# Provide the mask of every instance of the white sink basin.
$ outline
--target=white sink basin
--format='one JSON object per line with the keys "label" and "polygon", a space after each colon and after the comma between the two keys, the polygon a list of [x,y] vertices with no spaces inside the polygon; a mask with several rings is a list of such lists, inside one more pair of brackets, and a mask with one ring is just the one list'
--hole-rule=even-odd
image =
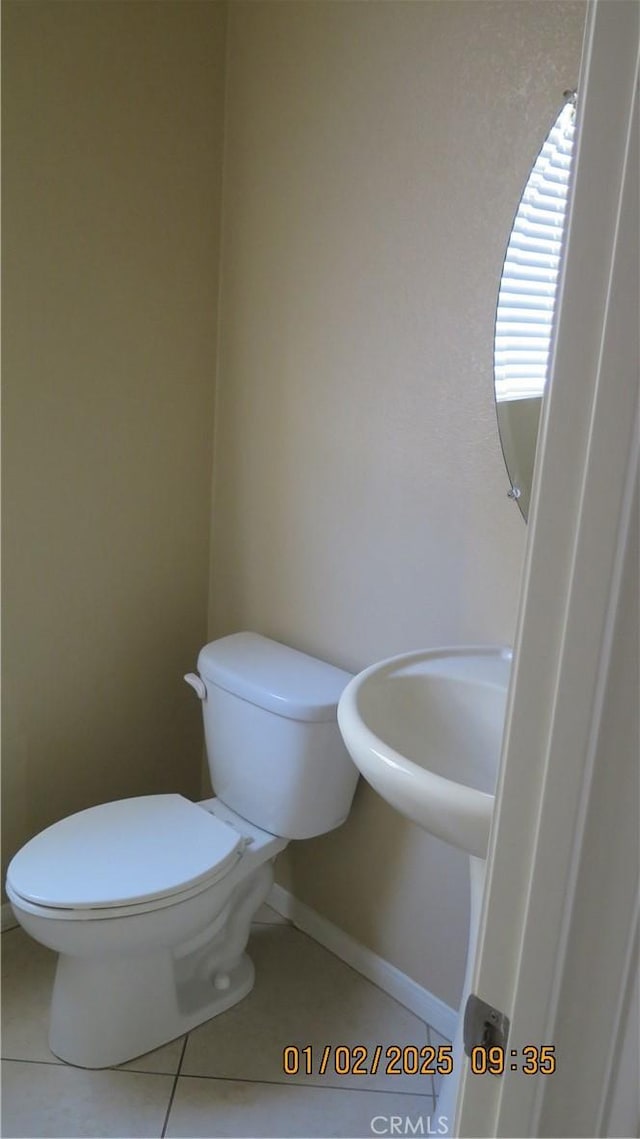
{"label": "white sink basin", "polygon": [[[465,1007],[470,990],[483,891],[486,853],[493,811],[495,787],[501,748],[512,653],[509,649],[466,647],[414,652],[383,661],[358,674],[345,688],[338,707],[338,721],[347,749],[364,777],[394,808],[436,836],[467,852],[470,872],[470,913],[468,949],[461,1008]],[[440,1135],[452,1135],[458,1087],[464,1061],[463,1018],[459,1016],[453,1043],[453,1072],[443,1078],[437,1104]]]}
{"label": "white sink basin", "polygon": [[494,804],[494,793],[502,738],[511,659],[510,649],[465,647],[413,652],[382,661],[357,675],[347,686],[338,705],[338,721],[347,749],[366,780],[397,810],[433,834],[479,858],[485,858]]}

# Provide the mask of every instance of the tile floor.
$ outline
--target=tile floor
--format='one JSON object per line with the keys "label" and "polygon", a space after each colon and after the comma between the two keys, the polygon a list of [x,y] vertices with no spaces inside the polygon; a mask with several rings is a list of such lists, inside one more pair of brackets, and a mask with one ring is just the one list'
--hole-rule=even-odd
{"label": "tile floor", "polygon": [[47,1047],[48,1008],[56,956],[15,928],[2,934],[2,1136],[6,1139],[55,1137],[113,1137],[119,1139],[138,1137],[275,1137],[368,1137],[389,1127],[387,1116],[410,1117],[412,1130],[422,1115],[424,1133],[428,1135],[427,1118],[434,1115],[434,1086],[430,1076],[362,1076],[303,1074],[285,1075],[281,1064],[285,1045],[310,1046],[318,1057],[324,1044],[438,1044],[444,1039],[417,1017],[265,906],[254,925],[249,948],[256,966],[256,984],[251,994],[234,1008],[152,1053],[113,1069],[92,1071],[65,1066]]}

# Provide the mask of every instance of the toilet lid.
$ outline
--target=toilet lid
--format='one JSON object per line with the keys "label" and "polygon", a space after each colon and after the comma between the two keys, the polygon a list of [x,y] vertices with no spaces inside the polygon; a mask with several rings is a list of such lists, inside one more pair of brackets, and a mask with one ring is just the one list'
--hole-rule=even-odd
{"label": "toilet lid", "polygon": [[236,830],[178,794],[139,797],[107,803],[79,812],[54,824],[28,842],[13,858],[7,871],[7,882],[18,895],[35,904],[56,908],[108,908],[163,898],[202,883],[210,884],[225,874],[235,862],[244,839]]}

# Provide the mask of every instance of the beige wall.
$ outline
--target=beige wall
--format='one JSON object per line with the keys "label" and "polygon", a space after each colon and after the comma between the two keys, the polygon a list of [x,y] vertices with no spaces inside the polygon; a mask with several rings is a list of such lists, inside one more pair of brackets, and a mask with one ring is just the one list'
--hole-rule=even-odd
{"label": "beige wall", "polygon": [[[389,3],[233,3],[229,11],[220,366],[217,390],[210,633],[253,628],[353,670],[386,655],[431,644],[512,641],[526,527],[508,498],[491,390],[494,306],[508,233],[528,171],[568,87],[576,84],[584,13],[581,3],[404,2]],[[363,786],[348,824],[333,835],[289,848],[279,878],[305,901],[453,1005],[458,1000],[466,938],[467,872],[463,857],[404,822]]]}
{"label": "beige wall", "polygon": [[[494,303],[508,231],[528,169],[578,67],[583,7],[575,3],[240,3],[229,5],[225,191],[221,216],[224,6],[213,2],[17,3],[3,4],[4,172],[4,852],[63,814],[104,799],[160,789],[197,793],[201,732],[199,711],[179,681],[205,636],[208,590],[212,636],[249,626],[354,670],[387,654],[435,643],[512,640],[525,528],[508,499],[492,401],[491,350]],[[333,835],[291,848],[279,872],[296,894],[453,1005],[457,1001],[466,935],[465,859],[405,823],[363,786],[348,824]],[[210,495],[220,217],[224,228],[220,362],[216,400],[214,507]]]}
{"label": "beige wall", "polygon": [[224,6],[216,3],[27,3],[4,0],[3,9],[4,584],[3,831],[5,857],[38,829],[71,811],[117,796],[173,789],[198,794],[202,727],[181,675],[192,664],[206,630],[223,95]]}

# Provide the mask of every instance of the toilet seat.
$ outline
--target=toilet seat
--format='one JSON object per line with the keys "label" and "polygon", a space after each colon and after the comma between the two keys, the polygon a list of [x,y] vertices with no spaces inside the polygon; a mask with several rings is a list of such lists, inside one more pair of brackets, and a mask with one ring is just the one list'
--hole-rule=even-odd
{"label": "toilet seat", "polygon": [[159,908],[197,893],[224,877],[240,858],[246,840],[236,829],[178,794],[141,796],[100,805],[64,818],[33,838],[14,856],[7,873],[7,885],[15,896],[33,909],[52,911],[55,916],[115,916],[115,911]]}

